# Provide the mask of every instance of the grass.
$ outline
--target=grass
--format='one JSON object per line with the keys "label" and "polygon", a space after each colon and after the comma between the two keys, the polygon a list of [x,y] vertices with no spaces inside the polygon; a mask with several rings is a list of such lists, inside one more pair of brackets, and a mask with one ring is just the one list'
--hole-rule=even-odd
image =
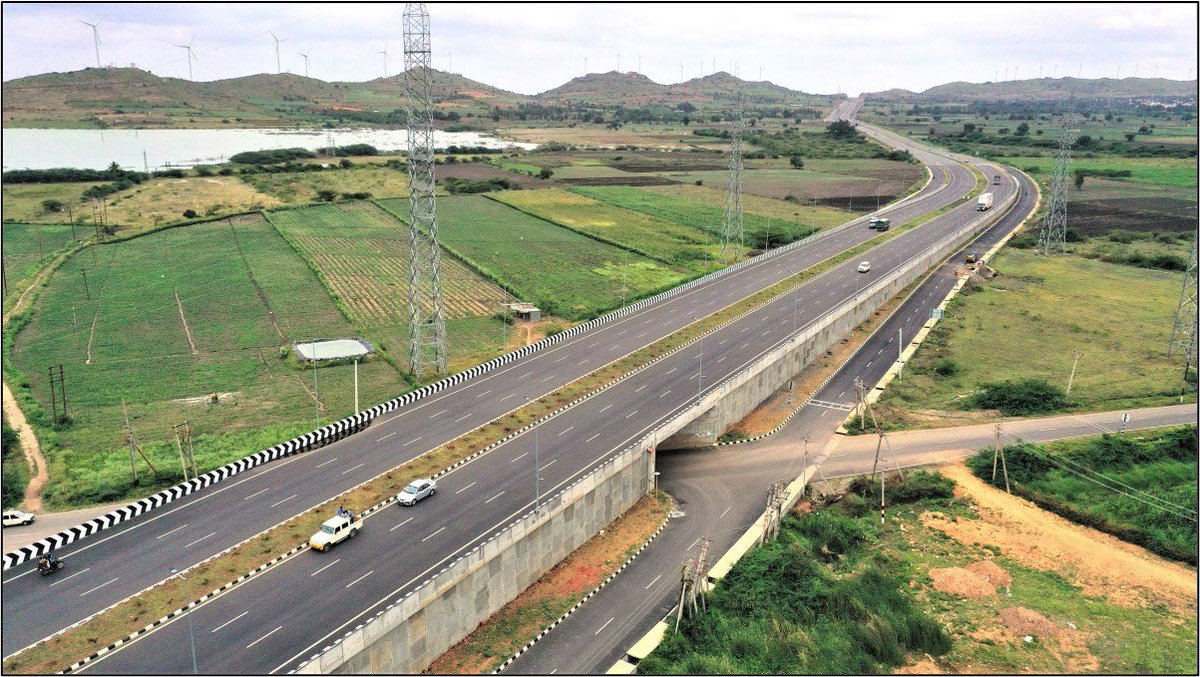
{"label": "grass", "polygon": [[426,671],[435,674],[479,674],[491,671],[533,638],[545,627],[558,618],[631,557],[665,520],[673,504],[667,494],[646,495],[629,510],[548,572],[516,598],[494,614],[469,635],[436,660]]}
{"label": "grass", "polygon": [[[1101,158],[1073,158],[1070,167],[1071,171],[1081,170],[1098,170],[1103,171],[1128,170],[1133,173],[1126,181],[1155,185],[1196,188],[1197,184],[1197,171],[1195,159],[1169,158],[1147,158],[1103,157]],[[1055,161],[1054,157],[1037,157],[1012,156],[996,158],[999,162],[1020,168],[1037,168],[1037,174],[1048,175],[1053,172]]]}
{"label": "grass", "polygon": [[[854,217],[853,213],[832,207],[797,203],[745,193],[741,196],[746,225],[757,219],[768,219],[773,223],[777,221],[791,222],[794,229],[797,225],[821,229],[839,225]],[[651,186],[640,189],[646,192],[670,197],[678,201],[700,204],[723,211],[725,196],[724,186],[700,186],[680,184],[664,186]]]}
{"label": "grass", "polygon": [[[522,299],[534,302],[546,312],[573,320],[585,319],[676,285],[687,278],[685,274],[646,257],[591,238],[532,216],[480,195],[449,197],[439,200],[439,237],[444,247],[489,278],[498,282]],[[379,200],[381,206],[401,218],[407,218],[407,200]]]}
{"label": "grass", "polygon": [[[670,195],[629,187],[581,187],[572,187],[571,192],[618,207],[635,211],[660,219],[680,224],[715,235],[719,235],[724,213],[723,209],[700,202],[678,198]],[[818,226],[766,216],[753,212],[743,212],[744,229],[747,242],[759,247],[769,237],[773,246],[779,246],[814,233],[818,230]]]}
{"label": "grass", "polygon": [[107,221],[120,226],[119,235],[144,230],[159,224],[185,220],[184,212],[190,210],[201,216],[238,213],[258,210],[278,205],[279,201],[248,186],[234,177],[197,177],[152,179],[132,188],[109,197],[107,201]]}
{"label": "grass", "polygon": [[317,201],[319,191],[328,190],[341,195],[345,193],[369,193],[371,197],[395,197],[408,195],[409,190],[408,179],[404,169],[389,167],[379,164],[356,163],[355,167],[314,172],[259,173],[240,176],[241,180],[259,192],[267,194],[284,205]]}
{"label": "grass", "polygon": [[[51,472],[45,496],[50,506],[65,508],[144,495],[180,479],[171,425],[188,420],[197,436],[196,454],[202,472],[315,426],[316,403],[303,376],[280,359],[280,348],[297,339],[356,335],[303,262],[269,225],[261,221],[231,225],[227,221],[167,230],[121,242],[90,247],[70,257],[48,283],[34,312],[15,321],[6,336],[5,372],[42,440]],[[352,366],[321,369],[322,418],[326,422],[352,413]],[[366,402],[382,401],[407,387],[387,364],[370,360],[360,369],[360,389]],[[65,425],[50,425],[47,366],[64,365],[71,422]],[[134,434],[160,472],[157,478],[144,466],[137,484],[130,479],[122,403],[127,404]],[[210,393],[224,393],[216,405],[202,403]],[[181,306],[189,329],[185,331],[180,315]]]}
{"label": "grass", "polygon": [[870,515],[852,515],[845,509],[836,507],[822,512],[786,517],[778,538],[755,550],[739,561],[708,597],[708,611],[685,619],[677,634],[668,633],[661,645],[637,665],[640,674],[872,674],[899,667],[910,653],[940,655],[950,649],[950,639],[929,614],[916,606],[904,585],[908,574],[895,560],[874,556],[884,531]]}
{"label": "grass", "polygon": [[9,426],[7,419],[2,419],[3,440],[2,451],[2,479],[2,492],[0,492],[0,501],[4,510],[17,507],[23,499],[25,489],[30,479],[29,467],[22,450],[18,433]]}
{"label": "grass", "polygon": [[[101,183],[92,182],[35,184],[19,184],[7,183],[0,187],[0,196],[2,196],[2,209],[5,221],[12,221],[36,223],[69,223],[72,217],[77,219],[84,215],[88,216],[90,221],[91,209],[90,202],[82,202],[82,194],[88,189]],[[58,212],[46,212],[42,202],[51,198],[71,207],[70,215],[65,208]]]}
{"label": "grass", "polygon": [[57,254],[70,247],[75,241],[76,236],[83,238],[91,234],[90,229],[61,224],[44,224],[22,223],[4,221],[2,234],[3,246],[3,262],[6,278],[6,285],[20,287],[22,283],[31,279]]}
{"label": "grass", "polygon": [[[936,425],[969,407],[970,395],[979,385],[1011,379],[1042,378],[1065,388],[1075,352],[1081,353],[1070,396],[1074,408],[1084,412],[1177,402],[1182,384],[1176,362],[1166,358],[1173,311],[1178,301],[1180,274],[1069,257],[1045,257],[1028,250],[1006,250],[993,263],[1000,276],[978,287],[969,287],[950,304],[945,318],[935,327],[906,370],[904,381],[891,384],[881,400],[891,421],[899,425]],[[940,375],[934,370],[943,360],[955,365],[951,375]]]}
{"label": "grass", "polygon": [[713,268],[712,261],[719,256],[720,251],[710,228],[702,228],[671,221],[646,213],[604,203],[586,196],[586,192],[570,192],[558,189],[499,193],[492,196],[497,200],[530,214],[606,241],[618,243],[625,248],[647,254],[661,262],[699,272],[707,272]]}
{"label": "grass", "polygon": [[[1196,426],[1060,441],[1041,446],[1025,445],[1006,448],[1006,463],[1017,494],[1030,499],[1042,507],[1170,558],[1196,565],[1197,538],[1195,517],[1197,495]],[[968,465],[982,480],[991,481],[992,451],[984,451],[969,460]],[[995,484],[1003,487],[1003,477],[998,476]],[[1167,509],[1152,505],[1161,502],[1166,504]]]}

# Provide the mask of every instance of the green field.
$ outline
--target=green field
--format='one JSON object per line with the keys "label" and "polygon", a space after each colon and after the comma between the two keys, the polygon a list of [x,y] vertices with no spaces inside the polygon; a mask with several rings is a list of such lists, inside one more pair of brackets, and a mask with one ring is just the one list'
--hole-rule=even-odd
{"label": "green field", "polygon": [[[407,370],[408,313],[407,301],[410,249],[408,225],[372,202],[351,202],[268,212],[268,218],[319,272],[320,277],[357,327],[385,350],[397,363]],[[494,317],[509,298],[504,290],[450,255],[442,254],[442,278],[451,369],[460,369],[501,354],[502,326]]]}
{"label": "green field", "polygon": [[981,412],[971,412],[971,394],[982,384],[1037,377],[1065,389],[1076,351],[1081,355],[1070,396],[1074,410],[1105,410],[1179,402],[1182,369],[1176,360],[1167,360],[1166,351],[1183,274],[1143,269],[1068,256],[1047,257],[1020,249],[1004,251],[993,264],[999,275],[990,282],[966,289],[950,304],[945,318],[935,327],[905,371],[903,382],[892,382],[881,400],[889,421],[898,425],[938,425],[963,416],[987,416]]}
{"label": "green field", "polygon": [[[323,422],[353,413],[352,366],[323,368],[316,375],[287,366],[280,349],[304,338],[356,336],[305,263],[273,228],[262,221],[222,222],[171,229],[117,243],[92,246],[74,255],[51,277],[29,322],[14,336],[4,364],[20,399],[27,383],[40,407],[25,410],[39,433],[51,470],[45,498],[55,507],[104,502],[143,494],[180,478],[171,425],[188,420],[199,439],[195,450],[203,471],[315,427],[318,405],[309,390],[316,390],[324,405]],[[363,406],[396,396],[408,386],[385,361],[371,360],[359,369]],[[71,424],[50,428],[47,368],[60,363],[64,367]],[[132,486],[121,401],[127,403],[134,433],[161,473],[157,482],[143,465],[140,485]],[[220,393],[217,405],[206,402],[211,393]]]}
{"label": "green field", "polygon": [[[488,277],[501,282],[520,298],[534,302],[545,311],[573,320],[585,319],[637,299],[673,286],[685,280],[689,275],[648,258],[605,243],[537,218],[480,195],[446,197],[438,201],[439,237],[444,247],[471,261],[473,266]],[[408,203],[404,200],[380,200],[380,204],[394,214],[406,217]]]}
{"label": "green field", "polygon": [[[3,218],[7,221],[42,223],[69,223],[72,216],[77,220],[85,215],[90,222],[91,212],[90,202],[82,202],[82,195],[87,189],[102,184],[94,182],[77,182],[73,183],[29,184],[10,183],[4,184],[1,188]],[[43,201],[52,199],[60,202],[65,206],[61,211],[53,212],[46,211],[43,205]]]}
{"label": "green field", "polygon": [[[1040,446],[1022,445],[1005,448],[1007,470],[1018,494],[1068,518],[1112,534],[1164,556],[1196,565],[1197,544],[1196,517],[1197,491],[1196,426],[1061,441]],[[982,451],[967,463],[980,478],[991,482],[992,451]],[[997,476],[996,486],[1003,486],[1003,476]]]}
{"label": "green field", "polygon": [[6,221],[3,225],[2,239],[3,243],[2,254],[7,286],[11,289],[23,287],[21,283],[29,280],[58,253],[70,247],[76,234],[81,238],[90,235],[89,229],[58,224],[34,224],[10,222]]}
{"label": "green field", "polygon": [[559,189],[499,193],[494,195],[495,199],[530,214],[584,233],[610,241],[647,254],[662,262],[698,272],[705,272],[714,268],[713,262],[719,255],[719,246],[710,230],[697,228],[650,215],[646,213],[615,206]]}
{"label": "green field", "polygon": [[[570,189],[573,193],[618,207],[642,213],[658,219],[669,221],[713,234],[719,235],[724,213],[724,209],[696,201],[677,198],[670,195],[631,187],[590,187],[578,186]],[[744,229],[747,245],[761,249],[769,236],[773,247],[799,239],[817,231],[819,226],[800,223],[744,211],[743,216]]]}
{"label": "green field", "polygon": [[[811,226],[821,229],[839,225],[853,218],[853,213],[832,207],[796,203],[743,193],[742,201],[745,223],[750,224],[752,219],[762,218],[792,222],[792,229]],[[726,192],[723,186],[696,186],[691,184],[641,187],[646,192],[670,197],[676,201],[696,203],[717,209],[723,214]]]}
{"label": "green field", "polygon": [[[1097,170],[1101,171],[1130,170],[1131,176],[1126,181],[1155,185],[1197,188],[1197,168],[1195,159],[1107,157],[1103,158],[1072,158],[1069,170]],[[1023,169],[1036,168],[1036,173],[1047,175],[1053,172],[1055,161],[1053,157],[1010,156],[997,158],[999,162]]]}

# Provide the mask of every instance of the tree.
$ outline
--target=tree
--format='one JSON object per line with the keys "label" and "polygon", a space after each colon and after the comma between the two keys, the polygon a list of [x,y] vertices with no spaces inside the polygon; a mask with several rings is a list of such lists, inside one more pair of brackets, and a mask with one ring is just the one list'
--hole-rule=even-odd
{"label": "tree", "polygon": [[542,168],[538,174],[538,178],[545,180],[551,178],[554,172],[548,168]]}
{"label": "tree", "polygon": [[330,202],[337,199],[338,195],[337,191],[325,189],[317,191],[317,196],[318,200],[323,201]]}
{"label": "tree", "polygon": [[1126,140],[1126,141],[1130,142],[1134,141],[1136,137],[1136,133],[1135,133],[1129,132],[1131,133],[1125,133],[1124,136]]}
{"label": "tree", "polygon": [[1077,171],[1075,173],[1074,183],[1076,190],[1081,190],[1084,183],[1086,176],[1085,172]]}
{"label": "tree", "polygon": [[856,137],[858,133],[855,127],[851,122],[842,120],[830,123],[827,127],[827,131],[830,136],[838,139],[851,138]]}
{"label": "tree", "polygon": [[1088,135],[1084,134],[1084,135],[1079,136],[1074,145],[1081,148],[1090,146],[1094,140]]}
{"label": "tree", "polygon": [[57,213],[62,211],[65,205],[62,201],[55,199],[47,199],[42,201],[42,209],[47,213]]}
{"label": "tree", "polygon": [[192,209],[188,209],[183,212],[184,218],[188,219],[192,219],[197,217],[198,215],[196,211]]}
{"label": "tree", "polygon": [[963,134],[966,135],[973,134],[977,130],[977,126],[973,123],[963,123]]}
{"label": "tree", "polygon": [[1030,127],[1027,123],[1021,122],[1016,128],[1016,136],[1023,136],[1028,135]]}
{"label": "tree", "polygon": [[797,169],[804,169],[804,162],[801,156],[797,154],[798,155],[792,155],[789,159],[791,166]]}

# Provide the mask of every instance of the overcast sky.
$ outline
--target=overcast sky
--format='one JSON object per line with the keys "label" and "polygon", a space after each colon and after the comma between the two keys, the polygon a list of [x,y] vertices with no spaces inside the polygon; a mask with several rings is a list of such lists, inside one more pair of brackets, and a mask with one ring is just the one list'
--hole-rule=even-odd
{"label": "overcast sky", "polygon": [[[875,91],[895,87],[919,91],[944,82],[1021,78],[1081,74],[1089,78],[1140,75],[1192,79],[1197,58],[1197,6],[1193,4],[989,4],[732,5],[714,4],[471,4],[429,3],[435,67],[527,95],[551,88],[583,73],[585,56],[590,73],[617,70],[638,71],[663,84],[691,78],[736,65],[742,78],[770,80],[794,89],[817,93]],[[187,77],[185,51],[175,46],[194,39],[196,80],[210,80],[275,71],[275,48],[269,30],[279,36],[283,71],[304,74],[301,52],[310,54],[310,75],[325,80],[368,80],[384,75],[382,49],[390,51],[389,75],[402,71],[401,4],[235,4],[5,3],[3,9],[3,79],[53,71],[67,71],[95,65],[91,29],[76,20],[100,21],[100,58],[103,65],[135,65],[162,76]]]}

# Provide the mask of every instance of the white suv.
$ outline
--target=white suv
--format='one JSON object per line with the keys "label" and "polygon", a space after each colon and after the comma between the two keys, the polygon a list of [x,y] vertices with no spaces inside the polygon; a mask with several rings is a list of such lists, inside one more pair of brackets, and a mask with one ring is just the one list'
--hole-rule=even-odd
{"label": "white suv", "polygon": [[344,540],[354,538],[361,528],[362,517],[357,515],[352,517],[338,516],[332,517],[323,523],[321,529],[310,538],[309,543],[310,548],[317,551],[326,552],[334,546]]}

